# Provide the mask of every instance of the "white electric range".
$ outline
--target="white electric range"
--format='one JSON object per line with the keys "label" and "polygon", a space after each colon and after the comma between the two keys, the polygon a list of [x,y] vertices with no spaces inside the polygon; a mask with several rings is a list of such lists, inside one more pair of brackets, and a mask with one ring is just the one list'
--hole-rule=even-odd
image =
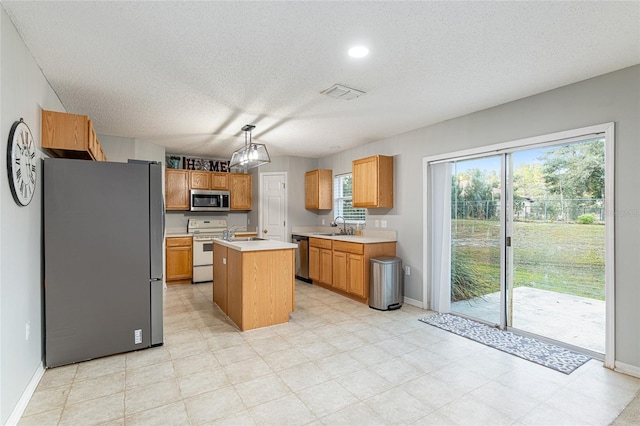
{"label": "white electric range", "polygon": [[224,232],[227,228],[227,224],[226,219],[188,219],[188,233],[192,234],[193,240],[193,274],[192,283],[212,282],[213,278],[213,239],[222,237]]}

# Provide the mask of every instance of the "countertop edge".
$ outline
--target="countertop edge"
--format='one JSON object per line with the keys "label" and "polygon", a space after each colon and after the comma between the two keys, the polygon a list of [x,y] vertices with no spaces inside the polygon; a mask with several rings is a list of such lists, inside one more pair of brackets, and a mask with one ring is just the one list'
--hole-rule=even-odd
{"label": "countertop edge", "polygon": [[297,244],[283,242],[272,240],[250,241],[228,241],[216,238],[214,239],[214,243],[221,245],[234,250],[243,252],[254,251],[265,251],[278,250],[293,249],[297,248]]}
{"label": "countertop edge", "polygon": [[335,236],[319,235],[316,233],[306,233],[296,233],[293,235],[307,236],[305,237],[313,238],[328,239],[328,240],[348,242],[358,243],[365,244],[384,243],[391,242],[397,242],[396,238],[373,237],[361,236],[345,236],[337,235]]}

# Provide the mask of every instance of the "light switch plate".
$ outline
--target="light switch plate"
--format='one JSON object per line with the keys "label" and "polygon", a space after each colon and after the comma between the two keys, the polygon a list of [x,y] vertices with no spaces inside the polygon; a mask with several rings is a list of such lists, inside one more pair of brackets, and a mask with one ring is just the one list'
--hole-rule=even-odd
{"label": "light switch plate", "polygon": [[380,220],[375,220],[375,227],[378,228],[380,227]]}
{"label": "light switch plate", "polygon": [[381,226],[382,228],[386,228],[387,226],[387,222],[386,220],[382,220],[381,222]]}

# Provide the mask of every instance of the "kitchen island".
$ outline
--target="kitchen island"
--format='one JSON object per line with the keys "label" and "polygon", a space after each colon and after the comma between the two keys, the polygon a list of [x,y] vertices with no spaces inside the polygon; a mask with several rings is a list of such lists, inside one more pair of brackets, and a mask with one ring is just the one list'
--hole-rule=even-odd
{"label": "kitchen island", "polygon": [[294,310],[295,261],[294,252],[297,245],[273,240],[258,240],[247,238],[229,241],[218,239],[214,239],[214,259],[213,300],[228,317],[243,331],[288,322],[290,313]]}

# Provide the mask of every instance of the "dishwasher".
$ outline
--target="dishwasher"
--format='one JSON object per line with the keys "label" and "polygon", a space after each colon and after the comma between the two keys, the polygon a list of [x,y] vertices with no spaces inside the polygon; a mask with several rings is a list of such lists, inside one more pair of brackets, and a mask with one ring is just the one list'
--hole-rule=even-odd
{"label": "dishwasher", "polygon": [[292,243],[297,244],[297,247],[295,251],[295,278],[308,283],[313,282],[309,278],[309,256],[308,237],[294,234],[292,237]]}

